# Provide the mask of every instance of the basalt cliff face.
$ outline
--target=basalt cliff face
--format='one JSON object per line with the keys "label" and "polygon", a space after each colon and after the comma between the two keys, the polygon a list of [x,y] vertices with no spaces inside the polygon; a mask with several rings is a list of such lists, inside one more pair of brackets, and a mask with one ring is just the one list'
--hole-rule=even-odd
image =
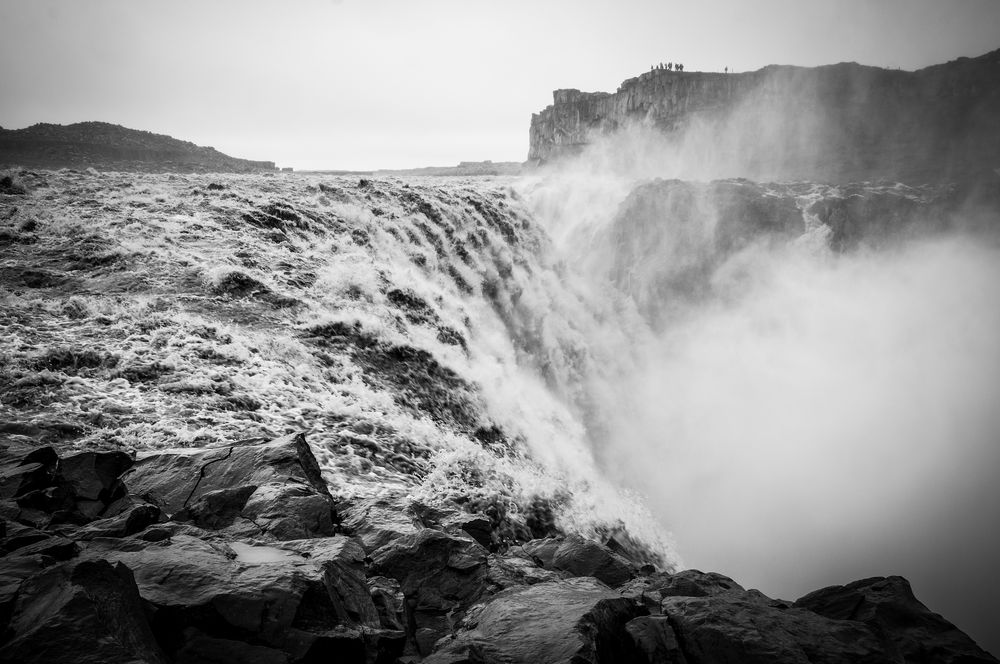
{"label": "basalt cliff face", "polygon": [[529,160],[542,164],[578,152],[596,138],[637,123],[649,125],[682,142],[697,134],[696,150],[713,153],[717,168],[710,177],[751,177],[758,180],[804,180],[839,182],[881,179],[918,183],[956,180],[1000,165],[1000,49],[976,58],[965,58],[911,72],[844,63],[813,68],[772,66],[746,73],[651,71],[624,81],[615,93],[586,93],[571,89],[555,90],[553,104],[531,118]]}
{"label": "basalt cliff face", "polygon": [[93,167],[99,170],[161,172],[223,172],[246,173],[275,170],[274,162],[249,160],[230,157],[210,147],[203,147],[167,136],[102,122],[84,122],[68,125],[61,125],[41,123],[19,130],[0,129],[0,165],[16,165],[38,168],[82,168]]}

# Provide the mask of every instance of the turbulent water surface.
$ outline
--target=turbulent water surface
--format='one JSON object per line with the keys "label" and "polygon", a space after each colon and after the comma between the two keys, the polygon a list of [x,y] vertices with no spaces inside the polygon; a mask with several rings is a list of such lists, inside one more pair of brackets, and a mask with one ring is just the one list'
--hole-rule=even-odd
{"label": "turbulent water surface", "polygon": [[719,569],[772,595],[794,596],[817,586],[867,575],[901,573],[911,578],[919,595],[981,640],[976,624],[998,583],[986,564],[1000,553],[992,528],[1000,498],[990,475],[998,466],[1000,331],[1000,251],[948,188],[872,185],[756,184],[742,179],[698,182],[551,172],[523,179],[461,178],[363,180],[314,176],[168,176],[62,171],[18,174],[29,193],[0,201],[2,417],[5,434],[73,446],[146,450],[305,431],[335,494],[412,496],[427,501],[453,500],[490,514],[590,534],[626,530],[659,566]]}

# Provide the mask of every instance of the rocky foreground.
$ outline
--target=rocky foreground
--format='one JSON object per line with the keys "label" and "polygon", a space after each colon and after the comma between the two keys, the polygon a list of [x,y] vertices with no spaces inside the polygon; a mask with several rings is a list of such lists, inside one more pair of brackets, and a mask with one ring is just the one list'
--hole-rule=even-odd
{"label": "rocky foreground", "polygon": [[873,578],[819,590],[793,602],[771,599],[722,575],[689,570],[670,575],[628,557],[613,536],[602,543],[575,535],[546,537],[502,547],[487,515],[409,502],[405,506],[333,499],[305,436],[293,435],[269,441],[249,440],[217,447],[165,450],[133,459],[120,452],[79,452],[59,457],[51,446],[22,451],[14,445],[3,451],[0,615],[4,628],[0,662],[387,662],[671,662],[813,662],[996,662],[950,623],[918,602],[903,577]]}
{"label": "rocky foreground", "polygon": [[[583,440],[559,439],[574,423],[564,403],[589,404],[583,387],[598,365],[579,330],[603,316],[616,331],[626,313],[593,312],[580,304],[518,194],[503,182],[462,180],[434,183],[315,177],[166,176],[21,170],[0,180],[0,657],[5,662],[780,662],[995,662],[955,627],[920,604],[900,577],[868,579],[820,590],[793,602],[769,598],[719,574],[684,570],[631,509],[589,474]],[[883,210],[899,227],[949,228],[969,210],[952,189],[770,187],[739,180],[701,185],[655,180],[637,187],[609,230],[614,280],[625,263],[646,269],[650,288],[680,293],[721,256],[761,237],[794,238],[818,223],[837,247],[885,239],[884,229],[865,226],[866,209]],[[646,248],[623,241],[630,225],[647,225],[667,209],[699,264],[642,263]],[[711,235],[704,235],[687,218],[711,203],[719,214]],[[662,253],[672,239],[647,233],[648,245]],[[585,460],[570,468],[558,464],[574,454]],[[531,389],[542,382],[561,399]]]}

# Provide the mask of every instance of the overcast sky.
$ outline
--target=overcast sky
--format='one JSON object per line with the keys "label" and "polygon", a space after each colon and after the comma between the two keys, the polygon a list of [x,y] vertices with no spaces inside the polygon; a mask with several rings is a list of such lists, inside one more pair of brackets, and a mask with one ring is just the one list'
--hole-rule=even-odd
{"label": "overcast sky", "polygon": [[473,0],[298,0],[290,1],[0,0],[0,126],[17,129],[39,122],[65,123],[100,120],[167,134],[244,158],[272,160],[299,168],[372,168],[454,164],[461,160],[525,160],[530,116],[550,103],[553,88],[614,91],[620,82],[661,61],[683,61],[686,70],[755,69],[768,64],[820,65],[843,61],[913,69],[963,56],[976,56],[1000,47],[1000,3],[996,0],[844,0],[816,2],[801,0],[612,0],[593,2],[566,0],[485,2]]}

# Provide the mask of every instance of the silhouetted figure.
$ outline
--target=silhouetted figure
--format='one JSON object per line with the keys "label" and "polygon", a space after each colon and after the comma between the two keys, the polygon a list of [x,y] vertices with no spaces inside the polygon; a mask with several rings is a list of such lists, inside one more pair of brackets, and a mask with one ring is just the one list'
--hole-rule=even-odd
{"label": "silhouetted figure", "polygon": [[673,65],[672,63],[668,63],[667,65],[667,69],[668,71],[672,69]]}
{"label": "silhouetted figure", "polygon": [[727,75],[728,73],[728,67],[727,65],[724,69],[724,71]]}
{"label": "silhouetted figure", "polygon": [[677,64],[676,66],[676,70],[682,72],[684,69],[684,65],[682,64]]}

